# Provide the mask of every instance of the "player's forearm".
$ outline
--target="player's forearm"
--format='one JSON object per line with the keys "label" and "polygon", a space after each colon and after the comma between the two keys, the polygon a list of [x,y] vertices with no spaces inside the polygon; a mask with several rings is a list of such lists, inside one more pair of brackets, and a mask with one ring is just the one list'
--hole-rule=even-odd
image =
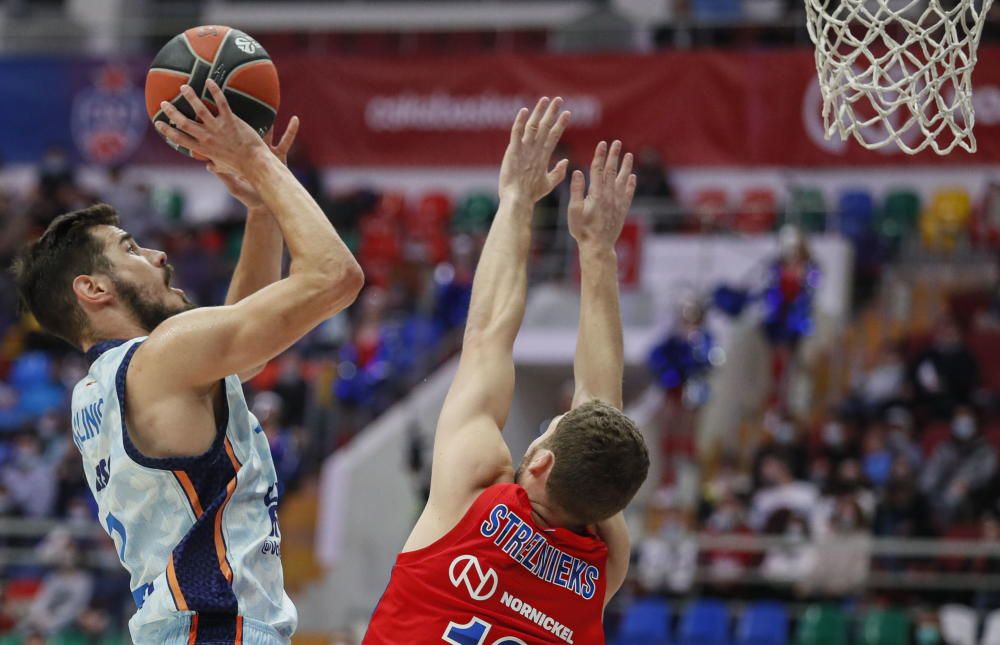
{"label": "player's forearm", "polygon": [[511,348],[523,318],[527,287],[527,265],[530,247],[533,202],[515,197],[502,199],[482,252],[474,279],[465,337],[466,345],[481,342],[499,343]]}
{"label": "player's forearm", "polygon": [[240,170],[242,174],[256,190],[276,221],[290,253],[292,262],[290,271],[292,275],[307,275],[321,281],[332,280],[336,282],[360,280],[361,271],[355,259],[316,202],[280,160],[265,149],[258,149]]}
{"label": "player's forearm", "polygon": [[580,247],[581,279],[581,300],[578,339],[574,362],[574,376],[576,387],[573,403],[574,407],[592,399],[599,399],[617,408],[622,409],[622,386],[624,361],[622,325],[620,312],[617,270],[617,258],[613,248],[584,246]]}
{"label": "player's forearm", "polygon": [[266,209],[260,208],[248,209],[240,255],[228,290],[225,305],[234,304],[281,278],[283,243],[281,232],[276,220]]}

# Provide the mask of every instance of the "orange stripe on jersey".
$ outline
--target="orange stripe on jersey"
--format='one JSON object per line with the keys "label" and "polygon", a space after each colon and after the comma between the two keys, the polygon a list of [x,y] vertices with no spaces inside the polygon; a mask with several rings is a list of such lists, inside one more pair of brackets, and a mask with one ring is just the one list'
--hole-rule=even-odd
{"label": "orange stripe on jersey", "polygon": [[177,470],[173,472],[181,485],[195,514],[196,518],[200,518],[204,513],[196,490],[187,473],[183,471]]}
{"label": "orange stripe on jersey", "polygon": [[179,611],[188,611],[188,606],[178,583],[174,566],[173,554],[170,555],[167,567],[167,577],[168,585],[176,605]]}
{"label": "orange stripe on jersey", "polygon": [[241,464],[235,455],[233,448],[227,436],[224,440],[225,448],[233,466],[234,470],[238,472],[241,468]]}
{"label": "orange stripe on jersey", "polygon": [[243,623],[243,616],[236,616],[236,624],[235,645],[242,645],[243,641],[242,639]]}
{"label": "orange stripe on jersey", "polygon": [[196,613],[191,615],[191,619],[189,631],[188,645],[195,645],[197,641],[198,621],[198,614]]}
{"label": "orange stripe on jersey", "polygon": [[226,556],[227,549],[222,531],[222,524],[223,514],[227,505],[231,499],[237,483],[235,477],[227,485],[227,489],[226,498],[221,505],[215,517],[215,544],[220,568],[228,582],[232,582],[233,573]]}
{"label": "orange stripe on jersey", "polygon": [[[216,550],[220,569],[228,582],[232,584],[233,573],[227,558],[227,548],[222,530],[222,522],[225,509],[231,499],[237,484],[236,476],[227,484],[226,497],[215,516],[215,528],[214,533]],[[227,436],[224,441],[227,453],[237,474],[242,466],[236,456]]]}

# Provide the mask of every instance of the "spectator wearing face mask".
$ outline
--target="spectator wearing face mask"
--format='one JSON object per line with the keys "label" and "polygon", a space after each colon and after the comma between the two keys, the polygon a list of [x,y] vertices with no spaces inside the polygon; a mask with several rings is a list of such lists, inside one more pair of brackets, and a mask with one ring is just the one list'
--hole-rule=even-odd
{"label": "spectator wearing face mask", "polygon": [[759,530],[771,521],[771,516],[780,511],[788,511],[802,517],[810,517],[819,498],[819,492],[813,483],[794,478],[787,462],[781,458],[773,455],[764,457],[761,463],[760,471],[763,488],[754,495],[751,506],[750,525]]}
{"label": "spectator wearing face mask", "polygon": [[80,549],[65,529],[59,528],[50,533],[39,547],[39,556],[53,568],[44,578],[39,593],[35,596],[21,625],[22,630],[37,631],[46,634],[53,634],[73,624],[89,604],[93,591],[94,575],[82,567]]}
{"label": "spectator wearing face mask", "polygon": [[923,461],[923,454],[919,445],[914,438],[914,427],[912,414],[903,406],[895,406],[886,410],[884,417],[884,426],[887,430],[886,443],[894,458],[904,458],[913,469],[919,467]]}
{"label": "spectator wearing face mask", "polygon": [[854,384],[854,397],[867,415],[877,415],[887,407],[900,402],[904,399],[907,387],[906,374],[906,366],[898,346],[890,341],[882,345],[876,361]]}
{"label": "spectator wearing face mask", "polygon": [[848,419],[837,416],[824,423],[818,431],[818,441],[814,442],[810,449],[810,455],[808,477],[819,489],[825,489],[833,477],[840,463],[858,452],[855,439],[856,432]]}
{"label": "spectator wearing face mask", "polygon": [[988,485],[997,470],[997,457],[994,448],[980,435],[975,411],[970,406],[964,405],[957,408],[952,419],[951,436],[937,446],[923,470],[920,480],[921,489],[927,494],[936,513],[946,524],[953,521],[964,511],[973,511],[972,498]]}
{"label": "spectator wearing face mask", "polygon": [[[707,571],[714,585],[726,586],[739,582],[754,563],[755,554],[746,551],[726,549],[713,549],[704,554]],[[705,532],[714,535],[749,535],[753,532],[746,524],[746,507],[735,494],[728,493],[719,499],[705,522]]]}
{"label": "spectator wearing face mask", "polygon": [[863,451],[861,463],[864,476],[876,489],[880,489],[889,479],[892,466],[893,454],[888,444],[885,429],[882,425],[874,425],[865,434],[863,440]]}
{"label": "spectator wearing face mask", "polygon": [[873,529],[876,535],[888,537],[909,538],[930,537],[934,535],[934,528],[931,522],[931,510],[926,496],[917,485],[916,475],[910,462],[902,457],[897,457],[893,463],[892,470],[881,500],[878,505]]}
{"label": "spectator wearing face mask", "polygon": [[834,503],[827,534],[817,537],[807,550],[803,565],[807,570],[799,587],[800,593],[817,593],[825,595],[841,596],[863,587],[867,577],[871,552],[871,539],[867,525],[866,513],[852,496],[848,494],[839,496]]}
{"label": "spectator wearing face mask", "polygon": [[948,418],[956,405],[970,403],[980,383],[978,362],[964,341],[960,328],[952,316],[946,315],[937,322],[932,345],[918,355],[910,367],[910,378],[913,389],[914,401],[921,411],[934,418]]}
{"label": "spectator wearing face mask", "polygon": [[643,589],[652,593],[685,594],[692,588],[697,568],[698,547],[691,529],[691,517],[689,511],[681,504],[675,491],[662,489],[654,494],[647,512],[645,533],[638,546],[637,579]]}
{"label": "spectator wearing face mask", "polygon": [[41,443],[32,430],[25,430],[16,438],[13,459],[0,470],[0,481],[8,492],[11,500],[20,513],[28,517],[39,518],[51,516],[56,499],[56,466],[44,459]]}
{"label": "spectator wearing face mask", "polygon": [[781,542],[768,548],[760,567],[760,573],[766,579],[781,583],[801,583],[808,573],[812,563],[812,555],[809,540],[808,524],[803,516],[786,508],[777,511],[769,518],[765,530],[769,535],[781,538]]}
{"label": "spectator wearing face mask", "polygon": [[798,424],[794,418],[786,412],[769,412],[764,419],[762,441],[754,453],[752,470],[755,488],[760,488],[763,484],[763,463],[769,457],[777,457],[787,465],[794,479],[806,479],[808,475],[808,451]]}
{"label": "spectator wearing face mask", "polygon": [[866,525],[875,512],[876,498],[870,487],[870,483],[864,475],[862,462],[852,457],[843,460],[838,464],[821,496],[813,507],[810,517],[812,531],[816,536],[825,537],[834,532],[834,525],[837,520],[838,509],[848,502],[856,505],[863,515],[863,520]]}

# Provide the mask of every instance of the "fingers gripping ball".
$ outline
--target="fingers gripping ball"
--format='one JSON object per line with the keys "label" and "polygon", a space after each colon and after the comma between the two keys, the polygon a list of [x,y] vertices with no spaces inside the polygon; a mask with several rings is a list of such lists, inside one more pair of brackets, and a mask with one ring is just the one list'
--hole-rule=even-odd
{"label": "fingers gripping ball", "polygon": [[[215,106],[205,86],[207,79],[211,78],[220,86],[233,112],[249,124],[263,136],[272,126],[279,108],[280,92],[277,72],[268,54],[262,46],[244,32],[224,26],[203,26],[190,29],[170,40],[154,58],[146,79],[145,96],[147,112],[152,121],[169,121],[160,108],[161,101],[170,102],[191,119],[196,118],[193,109],[181,95],[180,86],[188,83],[213,112]],[[190,150],[167,141],[171,146],[186,155],[193,156]]]}

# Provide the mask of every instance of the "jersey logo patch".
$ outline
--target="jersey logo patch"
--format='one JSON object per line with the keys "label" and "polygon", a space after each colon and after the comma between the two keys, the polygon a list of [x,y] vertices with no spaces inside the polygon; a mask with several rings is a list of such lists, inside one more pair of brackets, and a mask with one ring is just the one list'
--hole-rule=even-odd
{"label": "jersey logo patch", "polygon": [[484,570],[478,558],[472,555],[461,555],[454,559],[449,568],[449,578],[453,586],[457,588],[464,587],[472,599],[478,601],[486,601],[494,595],[498,586],[498,575],[491,567]]}
{"label": "jersey logo patch", "polygon": [[280,538],[281,536],[278,524],[278,497],[277,484],[275,483],[268,487],[264,500],[267,506],[271,524],[271,529],[269,537]]}
{"label": "jersey logo patch", "polygon": [[110,478],[111,459],[110,456],[105,459],[101,459],[95,468],[96,491],[101,492],[108,485]]}

